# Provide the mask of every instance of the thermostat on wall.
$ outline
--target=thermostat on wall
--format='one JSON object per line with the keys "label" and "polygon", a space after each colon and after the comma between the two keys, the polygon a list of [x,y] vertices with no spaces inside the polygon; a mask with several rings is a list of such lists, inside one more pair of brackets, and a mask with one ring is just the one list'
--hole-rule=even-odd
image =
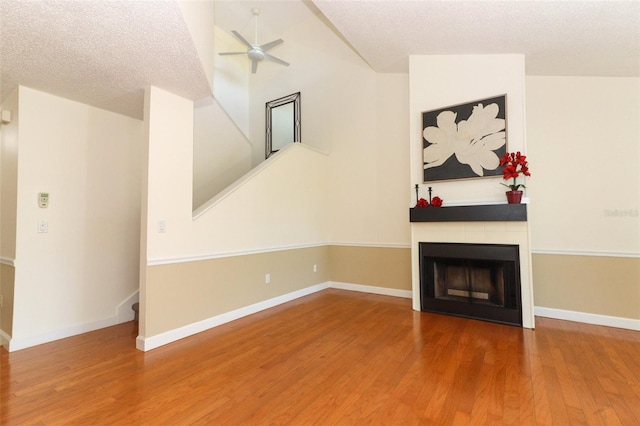
{"label": "thermostat on wall", "polygon": [[47,208],[48,206],[49,198],[49,194],[47,193],[39,193],[38,199],[38,203],[40,208]]}

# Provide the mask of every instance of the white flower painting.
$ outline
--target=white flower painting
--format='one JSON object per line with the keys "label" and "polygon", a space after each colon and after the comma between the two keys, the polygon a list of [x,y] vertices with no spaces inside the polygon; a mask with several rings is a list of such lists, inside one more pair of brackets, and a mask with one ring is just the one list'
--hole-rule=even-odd
{"label": "white flower painting", "polygon": [[506,95],[433,111],[423,113],[423,137],[424,181],[428,181],[502,175],[499,166],[499,159],[506,151],[506,130],[505,107]]}

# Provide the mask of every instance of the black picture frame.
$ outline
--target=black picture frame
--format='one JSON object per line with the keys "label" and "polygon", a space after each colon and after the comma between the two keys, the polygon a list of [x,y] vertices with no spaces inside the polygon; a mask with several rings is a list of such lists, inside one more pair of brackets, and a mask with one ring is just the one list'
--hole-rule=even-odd
{"label": "black picture frame", "polygon": [[503,175],[498,161],[507,151],[506,94],[447,107],[422,113],[422,125],[424,182],[458,179],[493,177]]}

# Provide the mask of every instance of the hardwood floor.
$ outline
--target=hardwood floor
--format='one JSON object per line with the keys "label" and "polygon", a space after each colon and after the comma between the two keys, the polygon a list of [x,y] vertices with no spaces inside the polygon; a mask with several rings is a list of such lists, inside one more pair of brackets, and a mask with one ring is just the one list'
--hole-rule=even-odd
{"label": "hardwood floor", "polygon": [[450,424],[559,424],[640,425],[640,332],[538,318],[536,331],[491,323],[411,311],[410,300],[329,289],[145,353],[135,350],[136,325],[132,322],[12,353],[0,349],[0,424],[5,425],[127,425],[314,425],[369,424],[381,425]]}

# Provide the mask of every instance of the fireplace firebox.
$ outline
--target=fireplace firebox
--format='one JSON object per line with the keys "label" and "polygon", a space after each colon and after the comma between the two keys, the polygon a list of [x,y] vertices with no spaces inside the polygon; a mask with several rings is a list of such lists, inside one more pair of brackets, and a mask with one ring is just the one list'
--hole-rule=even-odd
{"label": "fireplace firebox", "polygon": [[420,242],[420,294],[422,311],[447,314],[521,326],[522,318],[519,249],[517,245],[499,244],[434,243]]}

